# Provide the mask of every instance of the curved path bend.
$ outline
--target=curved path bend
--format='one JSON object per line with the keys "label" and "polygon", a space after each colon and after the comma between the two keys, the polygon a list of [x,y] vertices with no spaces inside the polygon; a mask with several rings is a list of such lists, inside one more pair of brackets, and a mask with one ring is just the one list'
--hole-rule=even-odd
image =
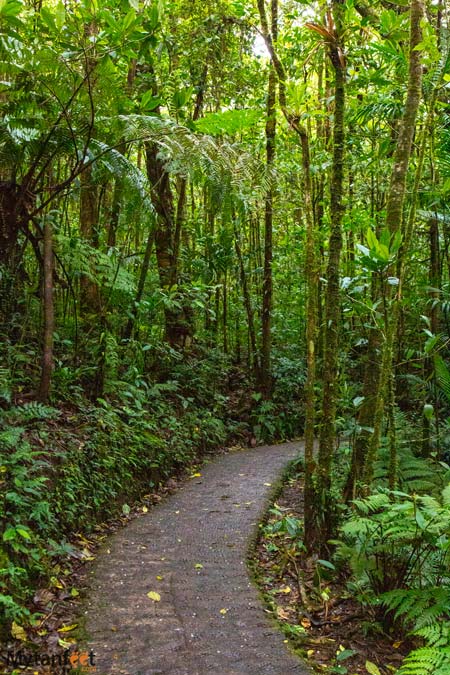
{"label": "curved path bend", "polygon": [[[248,548],[271,491],[270,484],[278,479],[283,468],[302,451],[302,443],[290,443],[228,454],[212,461],[201,470],[201,476],[187,481],[178,491],[109,539],[101,552],[92,572],[86,623],[89,645],[96,653],[97,675],[305,675],[310,672],[306,665],[289,652],[282,635],[268,620],[257,592],[250,580],[246,564]],[[146,596],[150,590],[160,595],[159,603]]]}

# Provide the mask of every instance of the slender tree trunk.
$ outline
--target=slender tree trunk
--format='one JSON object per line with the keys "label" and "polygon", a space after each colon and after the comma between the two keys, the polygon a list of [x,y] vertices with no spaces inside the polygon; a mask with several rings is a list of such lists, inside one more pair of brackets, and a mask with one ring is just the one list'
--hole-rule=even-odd
{"label": "slender tree trunk", "polygon": [[116,244],[117,230],[119,222],[123,189],[121,183],[116,179],[114,187],[110,219],[108,230],[107,247],[115,247]]}
{"label": "slender tree trunk", "polygon": [[226,268],[224,272],[223,291],[223,312],[222,316],[223,338],[223,350],[226,355],[228,352],[228,302],[227,271]]}
{"label": "slender tree trunk", "polygon": [[[430,300],[431,306],[429,311],[430,327],[431,332],[436,336],[439,332],[439,290],[441,286],[440,257],[439,234],[439,226],[437,218],[434,217],[429,220],[429,236],[430,258],[429,272]],[[431,421],[427,416],[423,415],[422,428],[422,444],[421,453],[423,457],[429,457],[432,448],[431,441],[431,436],[432,426]],[[429,382],[433,382],[436,389],[433,361],[430,355],[425,358],[424,367],[424,379]],[[434,405],[434,416],[436,421],[438,445],[439,451],[439,436],[438,432],[439,420],[438,402],[435,396]],[[428,393],[425,389],[424,400],[424,404],[429,403]]]}
{"label": "slender tree trunk", "polygon": [[53,366],[53,358],[54,310],[53,266],[53,231],[51,219],[46,217],[44,221],[43,260],[43,269],[44,273],[43,282],[43,303],[44,315],[43,348],[41,373],[38,397],[39,401],[43,403],[47,403],[50,395]]}
{"label": "slender tree trunk", "polygon": [[144,290],[149,267],[154,240],[154,229],[153,225],[148,236],[143,260],[140,272],[139,281],[134,302],[133,315],[129,319],[124,332],[124,339],[131,339],[135,325],[136,318],[139,311],[139,303],[141,302]]}
{"label": "slender tree trunk", "polygon": [[325,312],[325,336],[323,378],[323,393],[321,411],[321,426],[317,473],[318,502],[321,514],[321,521],[319,525],[321,547],[325,545],[333,529],[335,508],[331,498],[331,467],[335,444],[335,422],[338,393],[340,294],[339,290],[340,278],[340,259],[342,246],[343,190],[344,175],[345,133],[344,113],[345,109],[345,64],[340,41],[342,4],[341,0],[334,0],[333,6],[336,29],[335,40],[329,45],[330,57],[334,72],[334,88],[333,159],[330,201],[331,233],[329,238],[327,270],[326,275],[327,282]]}
{"label": "slender tree trunk", "polygon": [[[80,233],[82,238],[91,246],[95,248],[98,246],[98,190],[96,185],[93,180],[91,166],[82,172],[80,176]],[[90,278],[86,276],[82,276],[80,280],[80,304],[83,312],[97,314],[100,309],[100,297],[98,285]]]}
{"label": "slender tree trunk", "polygon": [[306,223],[306,242],[305,271],[307,287],[306,326],[307,374],[305,389],[305,479],[304,520],[305,544],[308,550],[312,549],[316,542],[316,497],[314,483],[316,464],[314,457],[315,419],[315,412],[316,398],[315,394],[316,372],[317,316],[317,290],[318,276],[316,250],[314,215],[313,214],[309,143],[307,134],[303,132],[301,136],[302,148],[302,161],[304,177],[304,192]]}
{"label": "slender tree trunk", "polygon": [[248,285],[247,277],[240,241],[240,237],[234,220],[235,249],[238,260],[244,307],[246,312],[247,318],[249,345],[249,362],[255,374],[256,380],[259,380],[259,364],[257,348],[256,335],[254,320],[254,313],[249,286]]}
{"label": "slender tree trunk", "polygon": [[[422,39],[421,21],[424,15],[424,5],[422,0],[411,0],[410,17],[410,44],[408,85],[404,115],[399,129],[386,211],[386,225],[392,235],[399,231],[403,231],[403,243],[398,255],[397,268],[398,285],[396,294],[393,298],[390,285],[388,299],[390,304],[382,349],[380,376],[375,405],[374,425],[365,463],[364,478],[366,485],[370,486],[373,475],[373,468],[380,442],[384,412],[384,406],[393,364],[393,355],[399,317],[402,288],[406,259],[411,239],[415,216],[415,195],[408,224],[404,225],[403,212],[406,190],[406,181],[421,94],[422,76],[421,51],[417,48]],[[416,173],[415,189],[418,190],[423,159],[423,148]]]}
{"label": "slender tree trunk", "polygon": [[[266,194],[265,203],[264,257],[263,295],[262,308],[262,347],[261,370],[261,389],[266,397],[270,397],[272,387],[271,366],[271,321],[273,286],[272,273],[273,205],[273,188],[271,184]],[[267,106],[266,133],[266,162],[268,170],[273,166],[275,155],[276,121],[276,74],[272,65],[269,75]],[[276,0],[272,0],[272,33],[275,41],[276,37],[277,14],[278,9]]]}

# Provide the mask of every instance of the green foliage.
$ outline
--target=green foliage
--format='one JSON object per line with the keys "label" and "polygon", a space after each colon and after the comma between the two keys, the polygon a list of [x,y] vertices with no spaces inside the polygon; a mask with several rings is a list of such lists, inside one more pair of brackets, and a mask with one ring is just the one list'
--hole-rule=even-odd
{"label": "green foliage", "polygon": [[32,402],[2,410],[0,414],[0,587],[1,624],[6,630],[13,620],[22,625],[31,618],[26,608],[36,586],[52,574],[52,560],[63,551],[72,551],[66,542],[75,531],[90,532],[97,523],[120,513],[123,505],[151,491],[175,471],[198,459],[202,453],[223,444],[236,426],[226,413],[227,398],[225,394],[230,362],[219,352],[205,353],[173,367],[171,380],[151,383],[139,370],[140,357],[135,345],[120,346],[110,333],[104,332],[101,347],[104,353],[105,393],[96,407],[84,405],[80,412],[58,411],[50,406]]}
{"label": "green foliage", "polygon": [[414,636],[420,638],[425,644],[424,646],[417,648],[410,652],[403,662],[401,667],[398,672],[398,675],[447,675],[450,670],[450,622],[448,619],[448,591],[447,594],[447,603],[444,610],[446,620],[438,620],[422,628],[418,628],[413,631]]}
{"label": "green foliage", "polygon": [[305,382],[305,365],[302,359],[288,357],[281,354],[275,354],[273,361],[273,391],[270,400],[263,400],[261,394],[257,393],[253,394],[253,398],[256,404],[252,412],[252,426],[255,437],[260,441],[269,442],[275,440],[283,440],[290,439],[300,436],[303,431],[304,418],[303,390]]}
{"label": "green foliage", "polygon": [[300,553],[305,551],[303,540],[304,531],[303,522],[299,518],[287,513],[285,509],[281,509],[275,504],[273,508],[269,510],[269,515],[268,520],[262,530],[264,537],[266,547],[268,551],[277,551],[280,557],[282,570],[286,566],[289,561],[295,560]]}
{"label": "green foliage", "polygon": [[[422,494],[435,494],[443,489],[447,475],[443,467],[432,458],[428,459],[418,457],[412,452],[407,438],[403,439],[399,438],[399,444],[397,458],[397,485],[399,489],[408,492],[414,492]],[[375,484],[385,487],[388,487],[389,477],[389,450],[384,442],[380,449],[374,469],[374,478]]]}
{"label": "green foliage", "polygon": [[237,109],[218,113],[211,113],[195,123],[195,129],[201,132],[214,135],[234,135],[240,132],[253,128],[262,116],[259,110],[243,109]]}
{"label": "green foliage", "polygon": [[49,483],[48,471],[50,466],[48,453],[41,449],[33,449],[26,429],[36,422],[55,418],[58,411],[38,403],[30,403],[1,412],[0,417],[0,607],[0,629],[14,620],[21,621],[30,615],[25,605],[30,593],[30,586],[46,571],[49,559],[47,547],[47,537],[57,529],[55,514],[51,511],[48,491]]}
{"label": "green foliage", "polygon": [[355,581],[362,594],[368,600],[378,600],[382,594],[400,589],[432,588],[439,585],[447,575],[449,567],[448,551],[450,531],[449,504],[444,490],[441,499],[380,489],[376,493],[354,502],[355,511],[341,528],[342,540],[337,543],[336,558],[346,561],[350,566]]}

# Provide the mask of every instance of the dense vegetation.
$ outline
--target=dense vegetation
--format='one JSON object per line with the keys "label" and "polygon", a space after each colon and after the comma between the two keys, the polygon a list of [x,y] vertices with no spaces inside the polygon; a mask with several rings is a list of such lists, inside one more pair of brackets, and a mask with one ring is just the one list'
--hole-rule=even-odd
{"label": "dense vegetation", "polygon": [[306,435],[304,553],[336,558],[365,603],[376,603],[379,621],[417,632],[426,646],[410,656],[401,673],[449,672],[449,498],[447,461],[450,448],[449,296],[450,286],[448,195],[450,191],[449,79],[450,73],[448,8],[442,0],[309,2],[133,0],[24,3],[6,0],[0,4],[0,101],[0,336],[1,608],[3,633],[34,620],[27,604],[38,582],[52,575],[53,559],[68,550],[74,530],[88,530],[178,469],[232,437],[260,441]]}

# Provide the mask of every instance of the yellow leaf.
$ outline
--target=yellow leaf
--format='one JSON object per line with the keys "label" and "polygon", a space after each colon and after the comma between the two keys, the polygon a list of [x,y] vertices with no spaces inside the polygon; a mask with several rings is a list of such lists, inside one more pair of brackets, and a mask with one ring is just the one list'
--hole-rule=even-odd
{"label": "yellow leaf", "polygon": [[311,649],[309,650],[307,650],[307,654],[308,658],[312,657],[314,655],[315,651],[316,650]]}
{"label": "yellow leaf", "polygon": [[223,615],[225,615],[228,611],[229,610],[225,608],[221,608],[223,609],[220,609],[220,613]]}
{"label": "yellow leaf", "polygon": [[156,578],[158,581],[162,581],[164,578],[163,576],[159,575],[157,575]]}
{"label": "yellow leaf", "polygon": [[272,486],[272,484],[268,482],[265,482],[264,485],[267,486]]}
{"label": "yellow leaf", "polygon": [[152,591],[150,591],[147,593],[147,597],[152,600],[156,602],[160,602],[161,598],[160,594],[156,592]]}
{"label": "yellow leaf", "polygon": [[381,673],[378,667],[374,663],[367,660],[365,664],[366,669],[369,674],[372,675],[381,675]]}
{"label": "yellow leaf", "polygon": [[75,629],[78,625],[76,622],[75,624],[67,625],[56,630],[59,632],[69,632]]}
{"label": "yellow leaf", "polygon": [[398,649],[402,643],[402,641],[397,641],[393,643],[393,647],[394,649]]}
{"label": "yellow leaf", "polygon": [[288,594],[292,592],[290,587],[288,586],[284,586],[286,587],[281,588],[279,592],[286,594]]}
{"label": "yellow leaf", "polygon": [[23,641],[27,641],[27,635],[25,631],[22,626],[13,621],[12,623],[11,632],[13,638]]}
{"label": "yellow leaf", "polygon": [[308,618],[304,617],[303,617],[300,622],[303,627],[306,628],[310,628],[311,626],[311,624]]}
{"label": "yellow leaf", "polygon": [[195,473],[191,475],[190,478],[194,478],[201,477],[202,474],[200,473]]}
{"label": "yellow leaf", "polygon": [[145,513],[149,512],[148,511],[148,508],[145,506],[142,507],[142,512]]}
{"label": "yellow leaf", "polygon": [[195,569],[203,569],[203,565],[199,563],[196,563],[195,565]]}

